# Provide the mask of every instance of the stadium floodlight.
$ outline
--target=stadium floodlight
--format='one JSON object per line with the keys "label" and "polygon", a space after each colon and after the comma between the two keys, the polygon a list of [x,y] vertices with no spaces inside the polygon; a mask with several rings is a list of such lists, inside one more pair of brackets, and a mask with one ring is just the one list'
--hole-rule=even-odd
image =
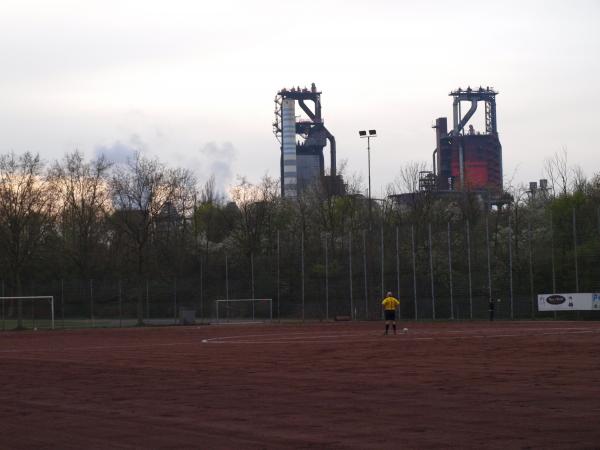
{"label": "stadium floodlight", "polygon": [[368,146],[367,144],[368,156],[368,188],[369,210],[369,214],[371,218],[371,183],[370,160],[370,139],[377,137],[377,133],[375,129],[368,129],[368,135],[366,130],[360,130],[359,133],[360,138],[367,138]]}
{"label": "stadium floodlight", "polygon": [[219,299],[215,301],[216,309],[216,322],[219,323],[223,320],[229,322],[233,321],[238,322],[267,321],[266,320],[272,321],[273,317],[272,299]]}
{"label": "stadium floodlight", "polygon": [[[17,301],[17,303],[31,302],[31,308],[32,312],[31,316],[28,315],[31,319],[33,328],[37,329],[36,323],[43,323],[43,320],[35,316],[35,304],[40,302],[44,305],[48,304],[51,310],[47,311],[50,317],[50,321],[51,329],[55,329],[55,319],[54,296],[4,296],[0,298],[2,315],[3,329],[5,329],[7,317],[5,313],[5,304],[9,301]],[[38,314],[40,310],[38,306]]]}

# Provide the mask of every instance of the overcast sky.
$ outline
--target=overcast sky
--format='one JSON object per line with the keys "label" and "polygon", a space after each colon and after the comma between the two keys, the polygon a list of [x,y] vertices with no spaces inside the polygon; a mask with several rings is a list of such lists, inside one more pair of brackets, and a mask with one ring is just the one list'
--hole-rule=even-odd
{"label": "overcast sky", "polygon": [[451,115],[450,91],[460,86],[492,86],[498,90],[498,127],[503,148],[505,177],[522,182],[540,178],[543,160],[565,146],[571,163],[582,165],[588,174],[600,170],[597,132],[600,120],[600,1],[476,1],[446,2],[441,1],[329,0],[296,2],[263,0],[167,1],[102,0],[54,1],[0,0],[0,152],[38,151],[49,162],[76,148],[91,157],[102,152],[115,159],[124,159],[134,148],[172,164],[194,168],[201,181],[214,172],[221,187],[234,182],[238,173],[256,182],[265,172],[279,177],[279,145],[272,133],[274,98],[280,88],[315,83],[322,92],[323,115],[338,144],[338,166],[346,159],[348,172],[367,175],[366,143],[358,138],[358,129],[377,128],[379,136],[372,144],[372,170],[374,195],[397,176],[399,166],[411,160],[430,161],[435,139],[431,127],[436,117]]}

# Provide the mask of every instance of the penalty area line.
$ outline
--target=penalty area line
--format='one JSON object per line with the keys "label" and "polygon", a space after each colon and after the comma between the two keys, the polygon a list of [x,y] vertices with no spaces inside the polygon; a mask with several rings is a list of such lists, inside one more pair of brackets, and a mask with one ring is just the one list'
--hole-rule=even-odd
{"label": "penalty area line", "polygon": [[[385,339],[393,339],[397,336],[397,342],[416,341],[457,340],[473,340],[522,337],[551,336],[587,334],[598,334],[600,331],[586,330],[578,330],[576,331],[565,331],[553,333],[522,333],[500,334],[485,334],[458,336],[415,337],[402,333],[396,335],[382,336],[370,334],[367,336],[355,334],[305,336],[274,338],[268,335],[254,336],[259,339],[246,339],[251,336],[232,336],[224,338],[203,339],[202,343],[223,344],[288,344],[317,343],[342,344],[350,342],[380,342]],[[358,339],[354,339],[360,336],[364,336],[364,338]]]}

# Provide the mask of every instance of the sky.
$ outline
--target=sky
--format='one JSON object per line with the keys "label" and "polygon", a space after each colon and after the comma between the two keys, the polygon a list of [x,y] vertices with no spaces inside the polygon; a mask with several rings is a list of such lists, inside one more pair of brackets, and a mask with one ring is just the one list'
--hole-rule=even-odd
{"label": "sky", "polygon": [[[600,154],[596,132],[600,118],[600,1],[447,1],[329,0],[296,2],[264,0],[171,1],[105,0],[51,1],[1,0],[0,13],[0,153],[33,151],[50,163],[76,148],[91,158],[101,154],[122,162],[136,150],[172,165],[193,169],[201,183],[214,173],[218,187],[224,191],[241,175],[256,183],[264,174],[279,177],[279,145],[272,133],[275,94],[284,87],[317,85],[322,92],[323,117],[337,142],[338,167],[345,162],[347,174],[367,178],[366,142],[358,138],[358,130],[374,128],[379,132],[371,147],[371,171],[374,195],[380,194],[408,161],[430,161],[435,144],[433,125],[436,117],[451,116],[452,104],[448,92],[459,87],[493,86],[497,91],[498,130],[503,147],[505,183],[519,184],[542,178],[543,160],[566,148],[570,164],[580,165],[589,176],[600,171]],[[482,117],[475,117],[476,129]]]}

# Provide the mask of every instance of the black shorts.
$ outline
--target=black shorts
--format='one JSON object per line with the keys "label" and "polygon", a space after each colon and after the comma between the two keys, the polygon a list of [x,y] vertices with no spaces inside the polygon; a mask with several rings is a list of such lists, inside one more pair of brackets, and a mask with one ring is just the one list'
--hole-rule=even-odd
{"label": "black shorts", "polygon": [[396,311],[394,310],[385,310],[384,312],[385,320],[388,321],[394,321],[396,318]]}

